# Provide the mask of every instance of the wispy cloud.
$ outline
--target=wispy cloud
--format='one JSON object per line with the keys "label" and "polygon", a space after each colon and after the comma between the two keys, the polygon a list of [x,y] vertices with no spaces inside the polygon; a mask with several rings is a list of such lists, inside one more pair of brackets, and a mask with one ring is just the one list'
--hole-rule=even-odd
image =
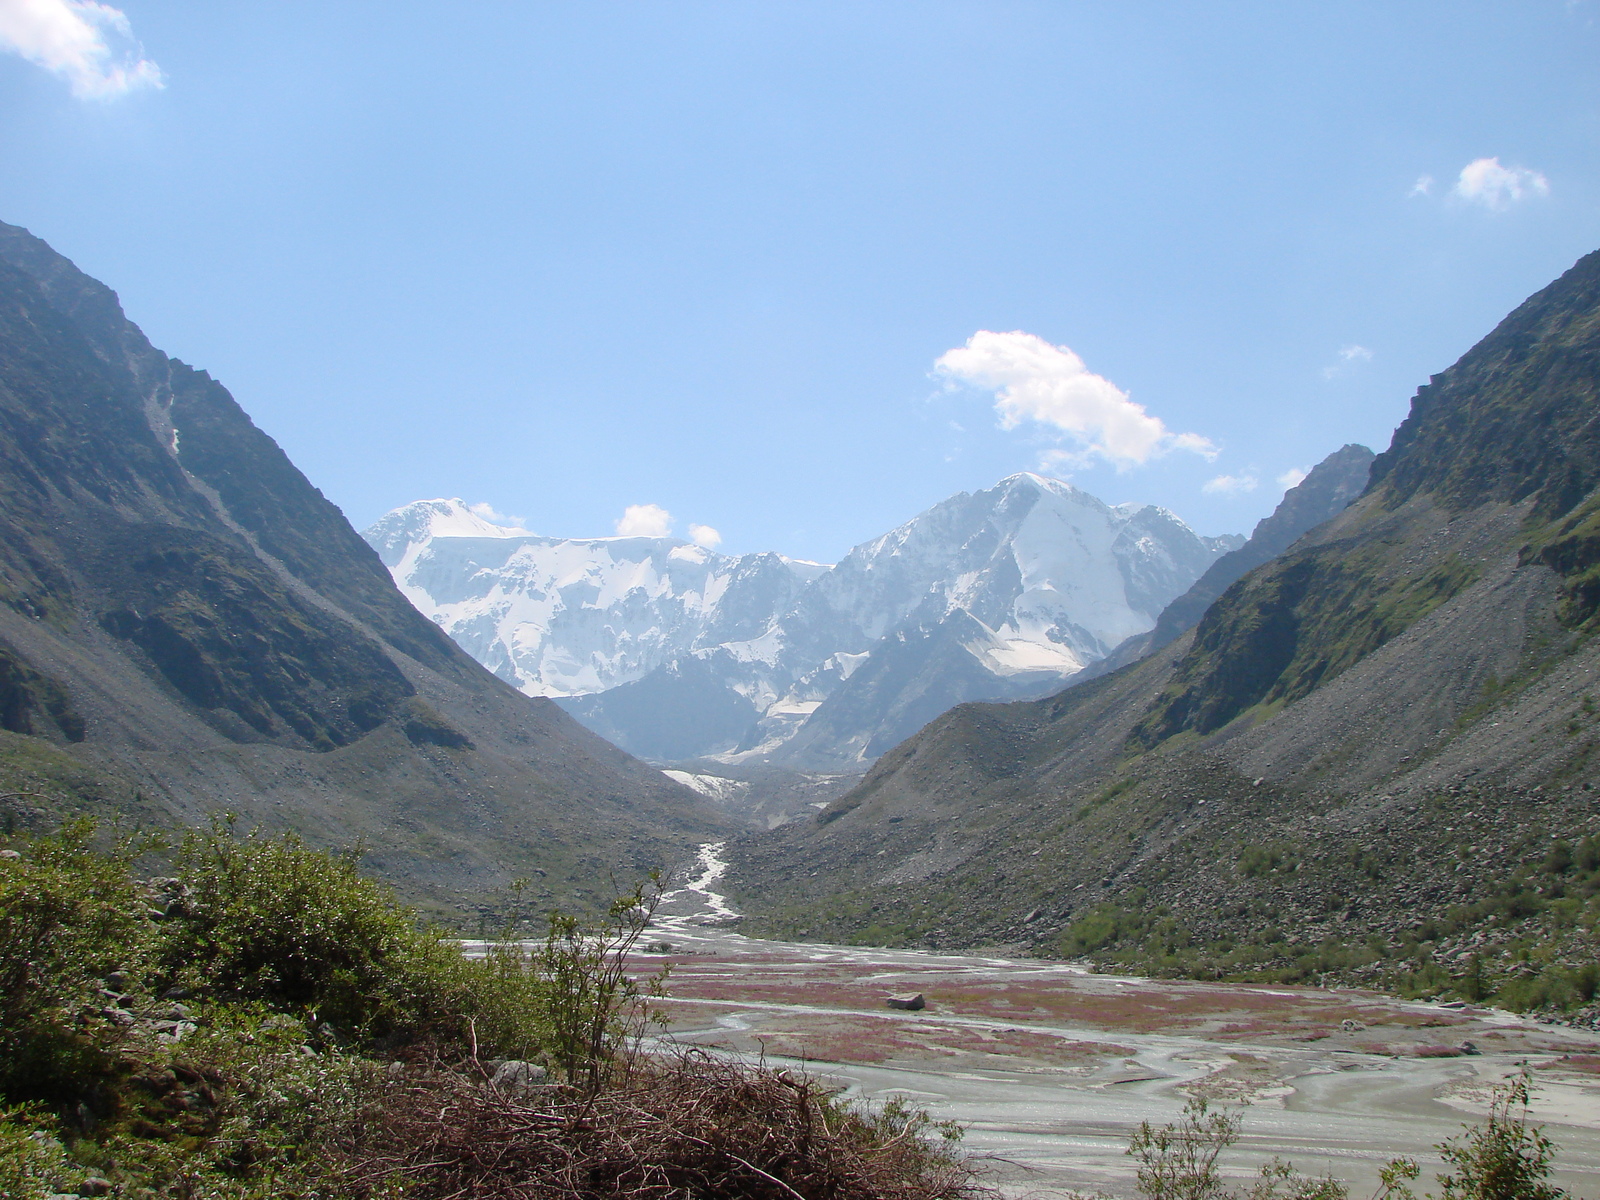
{"label": "wispy cloud", "polygon": [[1413,197],[1431,195],[1435,182],[1431,175],[1422,174],[1415,182],[1407,194],[1408,198]]}
{"label": "wispy cloud", "polygon": [[142,88],[163,88],[164,78],[157,64],[143,57],[143,50],[134,38],[126,15],[118,9],[92,0],[0,0],[0,50],[11,52],[66,79],[74,95],[82,99],[112,99]]}
{"label": "wispy cloud", "polygon": [[525,524],[525,518],[502,513],[487,502],[480,502],[468,505],[469,511],[492,524],[510,528],[523,528]]}
{"label": "wispy cloud", "polygon": [[672,522],[671,513],[656,504],[628,505],[623,514],[615,523],[615,531],[619,536],[665,537],[671,534]]}
{"label": "wispy cloud", "polygon": [[1249,474],[1235,475],[1224,474],[1214,477],[1203,484],[1201,490],[1205,493],[1231,496],[1243,494],[1253,491],[1259,484],[1259,478]]}
{"label": "wispy cloud", "polygon": [[1340,348],[1336,356],[1336,362],[1323,368],[1321,373],[1324,379],[1332,380],[1348,373],[1360,365],[1371,361],[1375,355],[1372,350],[1357,344],[1349,344]]}
{"label": "wispy cloud", "polygon": [[1309,468],[1291,467],[1277,477],[1276,482],[1287,491],[1299,485],[1309,475]]}
{"label": "wispy cloud", "polygon": [[707,549],[715,549],[723,540],[722,536],[718,530],[707,525],[699,524],[690,524],[688,530],[690,539],[697,545]]}
{"label": "wispy cloud", "polygon": [[1550,189],[1549,182],[1541,172],[1527,168],[1502,166],[1497,156],[1474,160],[1462,169],[1450,195],[1463,201],[1480,205],[1493,211],[1503,211],[1526,199],[1548,196]]}
{"label": "wispy cloud", "polygon": [[1085,466],[1099,457],[1121,468],[1141,464],[1171,449],[1184,449],[1212,458],[1217,450],[1208,439],[1193,433],[1175,434],[1109,380],[1088,370],[1082,359],[1070,349],[1022,331],[1005,332],[978,331],[963,346],[949,350],[935,361],[935,371],[949,381],[996,391],[995,407],[1003,429],[1012,429],[1031,421],[1071,440],[1073,448],[1048,451],[1056,466]]}

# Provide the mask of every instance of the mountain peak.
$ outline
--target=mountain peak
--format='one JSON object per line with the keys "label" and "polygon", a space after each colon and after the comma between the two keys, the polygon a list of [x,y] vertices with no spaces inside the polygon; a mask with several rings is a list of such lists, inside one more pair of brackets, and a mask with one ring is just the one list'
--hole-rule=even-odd
{"label": "mountain peak", "polygon": [[439,537],[477,537],[508,538],[536,536],[529,531],[518,527],[495,524],[480,515],[458,497],[419,500],[390,511],[376,521],[363,535],[378,552],[386,566],[392,567],[402,559],[409,547]]}
{"label": "mountain peak", "polygon": [[996,484],[993,490],[1046,492],[1063,496],[1088,496],[1089,494],[1067,481],[1045,476],[1034,472],[1024,471],[1014,473],[1003,478]]}

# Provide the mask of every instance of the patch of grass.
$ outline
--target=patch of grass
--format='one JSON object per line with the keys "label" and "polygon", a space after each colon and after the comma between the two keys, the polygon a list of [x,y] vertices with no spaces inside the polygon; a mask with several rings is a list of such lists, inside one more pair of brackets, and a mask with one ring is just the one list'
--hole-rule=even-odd
{"label": "patch of grass", "polygon": [[1300,861],[1300,851],[1297,846],[1281,843],[1270,845],[1247,845],[1240,851],[1237,861],[1237,871],[1243,876],[1249,878],[1260,878],[1291,875],[1298,869]]}
{"label": "patch of grass", "polygon": [[1112,784],[1094,796],[1079,807],[1073,817],[1074,820],[1081,820],[1135,788],[1140,781],[1136,778],[1125,778]]}

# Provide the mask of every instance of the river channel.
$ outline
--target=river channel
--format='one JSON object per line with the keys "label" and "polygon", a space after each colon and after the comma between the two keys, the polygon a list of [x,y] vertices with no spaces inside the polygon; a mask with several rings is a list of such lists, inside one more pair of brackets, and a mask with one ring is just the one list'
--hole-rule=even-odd
{"label": "river channel", "polygon": [[[1329,1173],[1349,1183],[1358,1200],[1376,1188],[1378,1165],[1399,1154],[1421,1162],[1425,1188],[1441,1164],[1434,1146],[1483,1113],[1492,1086],[1526,1068],[1537,1082],[1534,1117],[1559,1146],[1557,1182],[1581,1196],[1600,1196],[1600,1033],[1540,1023],[1490,1008],[1402,1001],[1358,990],[1174,982],[1093,973],[1078,965],[1034,959],[764,941],[743,937],[729,927],[737,916],[716,888],[723,868],[715,845],[704,847],[690,882],[665,898],[638,965],[643,971],[670,964],[666,1013],[673,1038],[807,1070],[867,1100],[903,1095],[940,1120],[953,1119],[967,1128],[965,1148],[984,1159],[985,1180],[1010,1197],[1058,1197],[1072,1192],[1132,1196],[1132,1163],[1123,1150],[1139,1122],[1170,1123],[1193,1095],[1238,1108],[1244,1134],[1223,1165],[1242,1180],[1275,1155],[1309,1174]],[[889,997],[924,996],[922,1010],[891,1009]]]}

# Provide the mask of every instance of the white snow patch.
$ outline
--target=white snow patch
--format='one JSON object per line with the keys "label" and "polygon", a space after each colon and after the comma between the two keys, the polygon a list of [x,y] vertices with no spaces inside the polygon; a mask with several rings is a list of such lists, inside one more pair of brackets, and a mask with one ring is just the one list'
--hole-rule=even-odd
{"label": "white snow patch", "polygon": [[822,700],[805,700],[801,701],[785,699],[774,704],[765,710],[765,716],[810,716],[821,704]]}
{"label": "white snow patch", "polygon": [[673,769],[662,770],[664,775],[714,801],[724,803],[741,798],[749,791],[751,786],[748,781],[736,780],[713,775],[692,773]]}

